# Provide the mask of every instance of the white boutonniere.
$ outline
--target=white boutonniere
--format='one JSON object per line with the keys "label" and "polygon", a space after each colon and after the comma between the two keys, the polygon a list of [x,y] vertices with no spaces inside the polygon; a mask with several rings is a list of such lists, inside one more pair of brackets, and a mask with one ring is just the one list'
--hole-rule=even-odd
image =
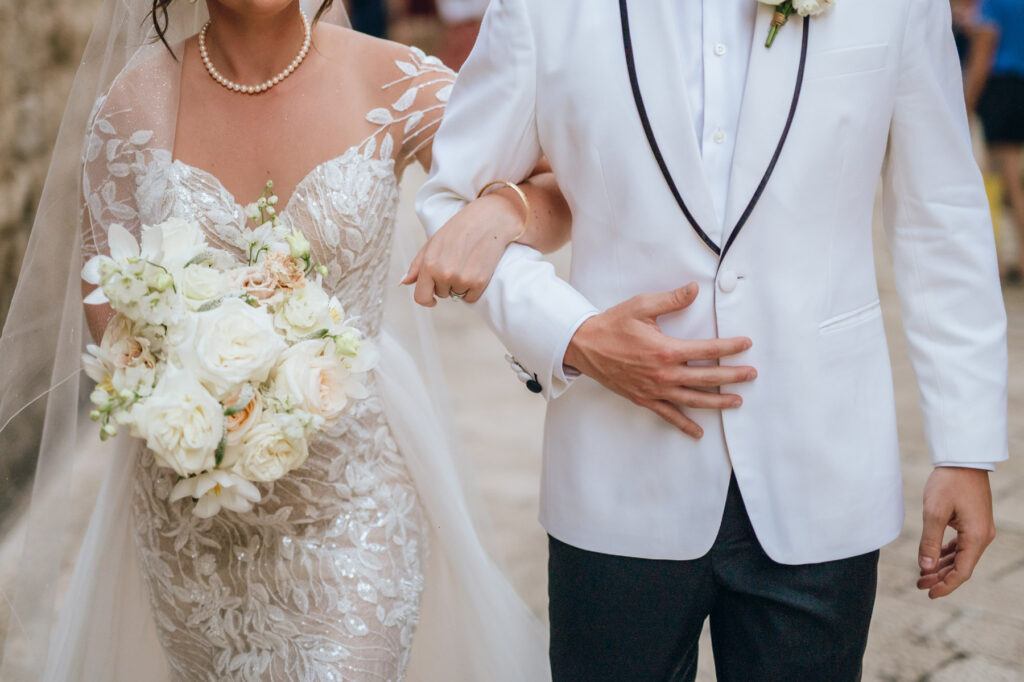
{"label": "white boutonniere", "polygon": [[775,11],[767,40],[765,44],[766,48],[771,48],[779,29],[787,23],[790,16],[794,13],[804,16],[816,16],[826,11],[832,7],[834,0],[789,0],[779,3],[774,0],[757,0],[763,4],[774,5]]}

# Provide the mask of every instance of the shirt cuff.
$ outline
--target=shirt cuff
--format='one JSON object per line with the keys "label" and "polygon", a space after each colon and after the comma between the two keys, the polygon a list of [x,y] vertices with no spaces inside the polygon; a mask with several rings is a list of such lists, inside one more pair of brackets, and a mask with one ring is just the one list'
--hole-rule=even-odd
{"label": "shirt cuff", "polygon": [[578,330],[586,321],[600,313],[596,309],[581,317],[570,329],[563,342],[559,345],[555,356],[556,360],[552,373],[553,384],[551,394],[552,398],[564,393],[581,374],[577,369],[565,366],[564,359],[569,343]]}
{"label": "shirt cuff", "polygon": [[945,461],[933,464],[936,468],[940,467],[963,468],[976,469],[990,471],[990,472],[995,470],[995,463],[979,462],[958,462]]}

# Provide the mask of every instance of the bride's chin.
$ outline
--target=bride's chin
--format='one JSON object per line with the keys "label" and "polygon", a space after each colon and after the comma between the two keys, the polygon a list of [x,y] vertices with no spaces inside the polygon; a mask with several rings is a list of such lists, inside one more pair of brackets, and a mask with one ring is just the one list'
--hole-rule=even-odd
{"label": "bride's chin", "polygon": [[265,17],[279,14],[299,5],[299,0],[207,0],[208,5],[219,5],[231,13],[244,17]]}

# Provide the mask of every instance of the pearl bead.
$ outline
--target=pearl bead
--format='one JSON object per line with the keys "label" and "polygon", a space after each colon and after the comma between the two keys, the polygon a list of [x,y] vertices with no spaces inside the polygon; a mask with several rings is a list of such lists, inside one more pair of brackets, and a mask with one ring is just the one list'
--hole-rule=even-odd
{"label": "pearl bead", "polygon": [[311,41],[311,31],[308,19],[304,13],[300,12],[305,31],[304,39],[298,55],[291,62],[287,68],[274,77],[256,85],[242,85],[229,80],[221,74],[214,66],[209,56],[206,44],[206,35],[210,24],[209,20],[200,30],[198,38],[200,55],[205,68],[212,79],[229,90],[246,94],[260,94],[275,86],[294,72],[307,56]]}

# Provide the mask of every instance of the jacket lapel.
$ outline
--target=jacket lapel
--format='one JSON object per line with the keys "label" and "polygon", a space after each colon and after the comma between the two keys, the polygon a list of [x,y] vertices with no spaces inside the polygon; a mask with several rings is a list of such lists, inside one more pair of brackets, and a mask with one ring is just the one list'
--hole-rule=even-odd
{"label": "jacket lapel", "polygon": [[774,10],[771,5],[759,4],[759,8],[737,134],[726,207],[725,225],[731,232],[725,236],[722,252],[723,258],[739,234],[747,225],[784,149],[799,100],[809,39],[809,21],[794,14],[786,26],[782,27],[772,47],[768,49],[764,44]]}
{"label": "jacket lapel", "polygon": [[721,250],[715,239],[722,231],[715,210],[711,191],[704,171],[684,82],[678,43],[674,31],[676,18],[668,0],[619,0],[623,35],[623,44],[637,111],[645,130],[650,150],[687,222],[711,251],[718,255]]}

